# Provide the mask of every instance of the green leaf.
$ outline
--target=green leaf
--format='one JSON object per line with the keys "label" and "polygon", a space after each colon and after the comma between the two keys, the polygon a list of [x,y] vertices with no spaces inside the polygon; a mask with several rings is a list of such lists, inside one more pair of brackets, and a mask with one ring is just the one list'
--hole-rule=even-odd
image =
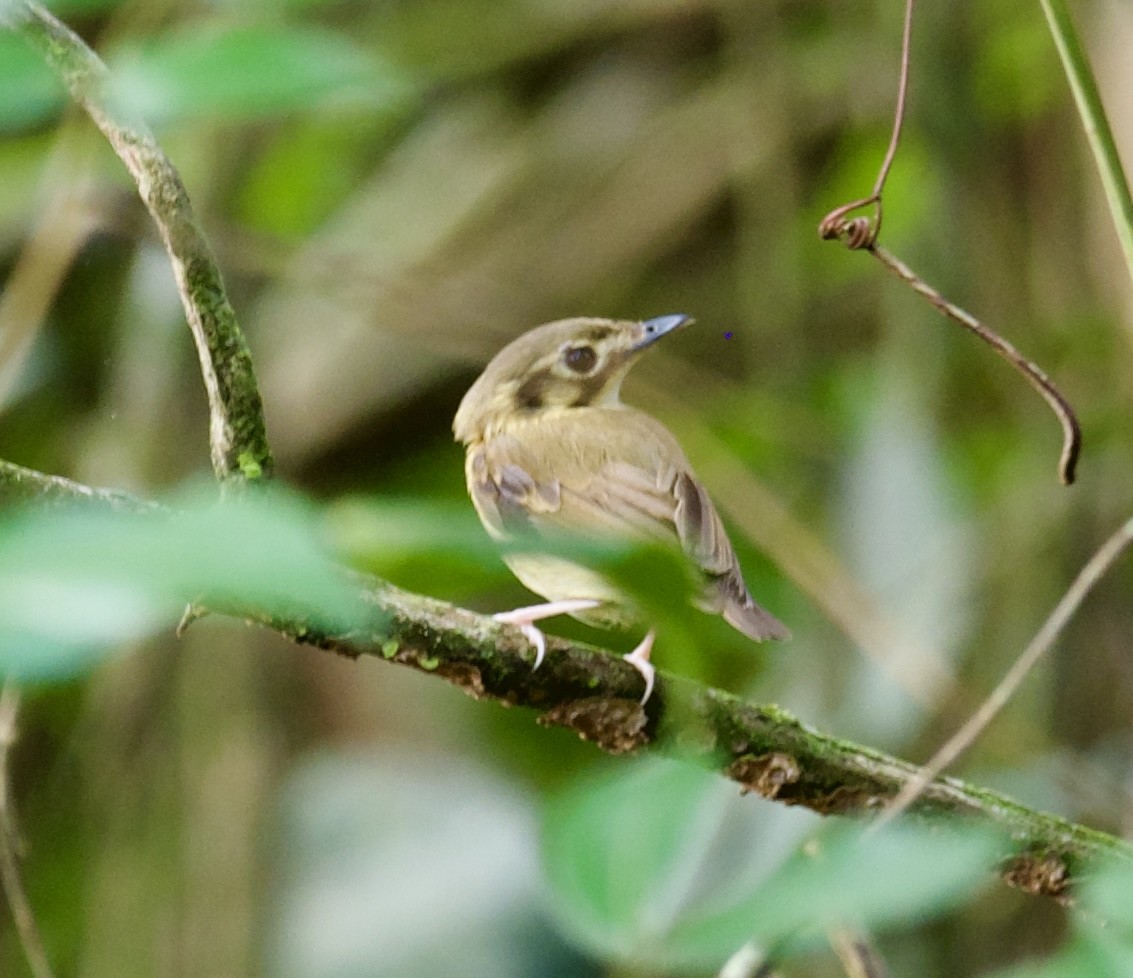
{"label": "green leaf", "polygon": [[344,36],[308,28],[302,30],[279,27],[246,27],[221,30],[216,27],[173,35],[123,51],[114,60],[109,94],[121,106],[158,124],[199,114],[235,118],[254,117],[325,104],[331,99],[383,105],[403,98],[410,89],[407,79]]}
{"label": "green leaf", "polygon": [[694,909],[727,893],[747,893],[773,870],[803,832],[812,829],[817,819],[811,814],[740,797],[734,786],[698,769],[666,761],[652,760],[629,764],[574,784],[546,806],[542,852],[553,912],[569,937],[601,955],[661,968],[691,964],[712,966],[736,948],[691,958],[671,940],[674,931]]}
{"label": "green leaf", "polygon": [[691,566],[675,544],[669,546],[607,538],[572,536],[520,535],[502,544],[493,540],[477,519],[470,504],[383,499],[379,501],[356,499],[335,503],[328,511],[328,528],[339,551],[353,563],[387,575],[402,562],[460,560],[466,568],[470,561],[484,567],[497,566],[501,554],[538,552],[581,563],[606,576],[652,624],[662,623],[676,631],[687,627],[692,595]]}
{"label": "green leaf", "polygon": [[306,616],[312,628],[345,629],[372,620],[373,614],[319,543],[313,512],[298,499],[278,492],[256,492],[218,505],[212,490],[183,494],[172,501],[174,511],[133,514],[100,512],[90,507],[24,513],[0,524],[0,674],[25,680],[66,678],[96,663],[113,644],[140,637],[162,627],[172,629],[186,603],[199,599],[216,607],[230,606],[266,614]]}
{"label": "green leaf", "polygon": [[768,945],[799,936],[807,936],[841,922],[854,921],[875,929],[895,925],[908,925],[967,898],[980,883],[990,879],[994,860],[1003,842],[992,833],[970,826],[935,829],[923,825],[897,824],[875,834],[854,824],[838,824],[825,831],[791,858],[773,877],[731,908],[690,921],[673,937],[689,952],[722,953],[753,939]]}
{"label": "green leaf", "polygon": [[339,501],[329,507],[326,514],[326,526],[334,546],[351,562],[373,569],[384,568],[403,560],[425,556],[429,558],[445,555],[488,562],[498,560],[499,548],[479,523],[470,504],[396,499],[373,500],[356,498]]}
{"label": "green leaf", "polygon": [[42,59],[21,37],[0,28],[0,131],[10,131],[30,127],[57,115],[63,102],[62,88]]}
{"label": "green leaf", "polygon": [[749,940],[766,947],[793,940],[802,943],[836,923],[859,922],[872,928],[909,924],[966,898],[977,885],[988,879],[1002,840],[969,827],[940,829],[900,824],[874,834],[856,825],[833,825],[799,846],[803,832],[813,832],[815,821],[790,810],[738,796],[734,787],[705,773],[671,764],[649,763],[575,786],[548,807],[542,850],[556,914],[568,934],[598,953],[660,970],[678,968],[714,969]]}
{"label": "green leaf", "polygon": [[1108,923],[1126,929],[1133,939],[1133,867],[1126,863],[1115,862],[1108,865],[1088,880],[1083,889],[1081,900],[1083,907]]}
{"label": "green leaf", "polygon": [[51,0],[43,5],[52,11],[57,17],[65,18],[91,14],[106,11],[121,6],[124,0]]}

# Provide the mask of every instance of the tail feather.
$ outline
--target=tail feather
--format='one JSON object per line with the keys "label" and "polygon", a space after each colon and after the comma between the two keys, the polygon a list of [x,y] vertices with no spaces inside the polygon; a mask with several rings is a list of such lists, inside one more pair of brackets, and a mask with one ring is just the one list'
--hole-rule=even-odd
{"label": "tail feather", "polygon": [[724,619],[741,633],[756,641],[771,639],[783,640],[790,638],[791,634],[788,628],[780,622],[777,618],[754,602],[750,597],[745,595],[746,600],[734,600],[727,603],[721,612]]}

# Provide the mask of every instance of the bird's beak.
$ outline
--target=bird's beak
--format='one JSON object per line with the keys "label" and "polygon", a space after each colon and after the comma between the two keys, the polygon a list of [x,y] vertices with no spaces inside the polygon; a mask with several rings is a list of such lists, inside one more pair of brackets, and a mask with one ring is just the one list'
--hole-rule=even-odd
{"label": "bird's beak", "polygon": [[632,348],[636,351],[642,350],[664,336],[694,322],[693,318],[684,314],[671,314],[646,320],[641,323],[642,331],[642,337]]}

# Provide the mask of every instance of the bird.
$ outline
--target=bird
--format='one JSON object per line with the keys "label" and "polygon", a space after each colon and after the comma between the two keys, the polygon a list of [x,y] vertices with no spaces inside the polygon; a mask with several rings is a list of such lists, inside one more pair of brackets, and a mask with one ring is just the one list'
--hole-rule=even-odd
{"label": "bird", "polygon": [[[521,334],[494,357],[464,395],[453,421],[454,438],[465,446],[466,487],[485,530],[499,542],[535,537],[675,541],[698,572],[700,586],[694,602],[701,610],[721,615],[735,629],[755,641],[789,638],[788,629],[751,597],[721,518],[674,436],[654,417],[620,401],[620,390],[627,373],[655,343],[694,322],[687,314],[670,314],[640,321],[581,317],[546,323]],[[627,629],[641,624],[630,600],[596,570],[573,558],[524,551],[504,553],[504,560],[520,582],[547,601],[495,615],[497,621],[518,627],[534,647],[536,669],[545,655],[545,639],[535,622],[564,613],[598,628]],[[650,659],[656,632],[651,627],[637,647],[624,658],[643,676],[645,704],[653,692],[655,670]]]}

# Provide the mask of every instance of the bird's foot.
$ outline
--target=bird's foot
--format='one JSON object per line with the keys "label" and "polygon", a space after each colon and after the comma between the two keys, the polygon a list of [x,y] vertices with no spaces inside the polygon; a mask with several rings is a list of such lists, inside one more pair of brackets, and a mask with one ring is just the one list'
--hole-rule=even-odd
{"label": "bird's foot", "polygon": [[643,676],[645,684],[645,690],[641,702],[642,706],[649,700],[654,687],[655,669],[650,660],[650,656],[655,638],[655,632],[651,629],[634,650],[624,656],[624,660]]}
{"label": "bird's foot", "polygon": [[499,613],[492,616],[497,622],[516,626],[534,647],[536,655],[533,670],[539,668],[545,656],[546,647],[545,638],[542,631],[535,626],[534,622],[556,616],[594,608],[600,603],[589,599],[570,599],[517,608],[511,611]]}

